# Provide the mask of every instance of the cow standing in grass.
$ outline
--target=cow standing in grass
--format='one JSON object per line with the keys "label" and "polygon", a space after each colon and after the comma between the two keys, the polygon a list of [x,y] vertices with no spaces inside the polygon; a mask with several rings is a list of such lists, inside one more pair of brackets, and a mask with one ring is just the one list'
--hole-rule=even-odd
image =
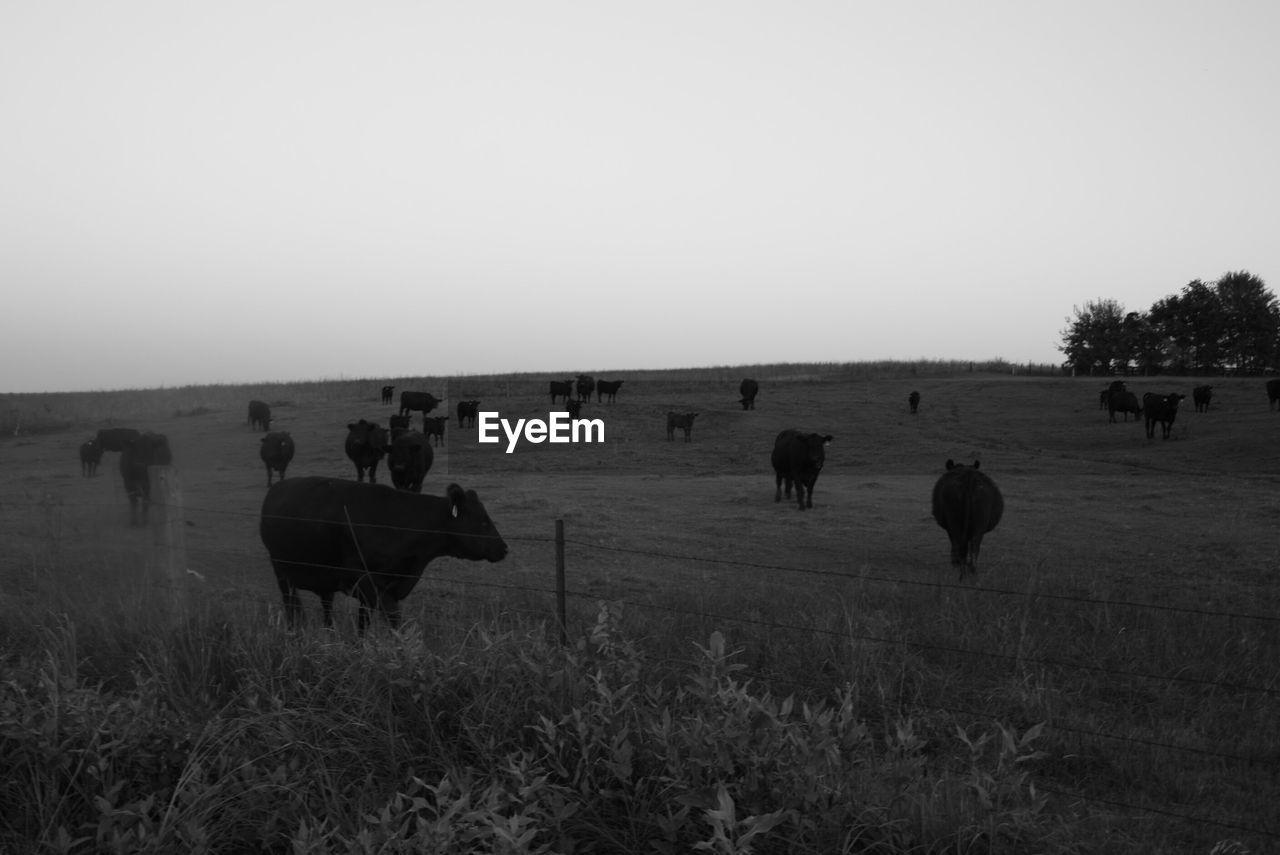
{"label": "cow standing in grass", "polygon": [[771,464],[775,472],[775,502],[781,502],[785,486],[785,494],[789,500],[794,487],[799,509],[803,511],[813,506],[812,496],[816,481],[825,463],[825,448],[833,439],[832,435],[788,429],[777,434],[771,456]]}
{"label": "cow standing in grass", "polygon": [[150,466],[169,466],[172,462],[172,454],[166,435],[145,432],[128,443],[121,453],[119,464],[126,494],[129,500],[131,513],[131,523],[137,525],[147,522],[150,499]]}
{"label": "cow standing in grass", "polygon": [[739,388],[740,400],[743,410],[755,410],[755,402],[759,389],[759,385],[757,381],[753,379],[747,378],[741,381]]}
{"label": "cow standing in grass", "polygon": [[551,398],[551,403],[554,405],[557,396],[561,396],[565,402],[573,395],[574,389],[574,384],[572,380],[566,381],[549,381],[549,385]]}
{"label": "cow standing in grass", "polygon": [[949,459],[946,463],[946,470],[935,484],[932,493],[932,513],[938,525],[947,531],[951,546],[951,566],[958,567],[961,580],[967,573],[975,573],[983,536],[997,526],[1002,517],[1004,506],[1002,495],[992,479],[985,473],[979,471],[980,461],[975,461],[972,467],[956,463]]}
{"label": "cow standing in grass", "polygon": [[911,414],[917,414],[920,401],[920,395],[918,391],[913,391],[908,395],[909,410]]}
{"label": "cow standing in grass", "polygon": [[1193,399],[1194,407],[1196,412],[1207,412],[1209,408],[1212,396],[1212,385],[1202,385],[1194,387],[1193,392]]}
{"label": "cow standing in grass", "polygon": [[693,423],[698,413],[681,413],[669,412],[667,418],[667,435],[669,441],[673,441],[675,437],[675,431],[679,429],[683,430],[685,443],[690,442]]}
{"label": "cow standing in grass", "polygon": [[576,389],[578,400],[583,401],[588,401],[594,392],[596,384],[594,379],[588,375],[578,375],[576,385]]}
{"label": "cow standing in grass", "polygon": [[1179,402],[1185,399],[1185,394],[1172,393],[1165,395],[1160,395],[1153,393],[1146,393],[1143,398],[1143,410],[1145,414],[1146,435],[1149,440],[1154,438],[1155,425],[1159,422],[1162,432],[1162,439],[1167,440],[1170,436],[1172,426],[1176,418]]}
{"label": "cow standing in grass", "polygon": [[417,493],[421,492],[423,482],[433,463],[434,453],[424,434],[410,430],[400,434],[392,440],[387,460],[387,465],[393,485],[398,489]]}
{"label": "cow standing in grass", "polygon": [[264,402],[256,400],[251,400],[248,405],[248,417],[247,422],[252,429],[262,428],[260,429],[265,432],[270,431],[271,413],[269,405]]}
{"label": "cow standing in grass", "polygon": [[457,411],[458,426],[460,429],[466,426],[475,426],[478,417],[480,400],[464,400],[458,402]]}
{"label": "cow standing in grass", "polygon": [[103,452],[102,446],[94,436],[80,445],[79,450],[79,457],[82,469],[82,477],[95,477]]}
{"label": "cow standing in grass", "polygon": [[449,420],[448,416],[437,416],[435,417],[424,417],[423,435],[434,440],[434,444],[438,447],[443,440],[445,433],[446,426]]}
{"label": "cow standing in grass", "polygon": [[367,472],[370,483],[376,483],[376,471],[379,462],[391,448],[387,430],[362,418],[359,422],[348,424],[348,433],[345,443],[345,452],[356,468],[358,481],[364,481]]}
{"label": "cow standing in grass", "polygon": [[289,464],[295,455],[295,444],[289,432],[285,431],[275,431],[267,434],[261,439],[260,450],[260,457],[266,468],[268,488],[272,485],[273,477],[273,472],[278,472],[281,481],[285,478],[285,474]]}
{"label": "cow standing in grass", "polygon": [[1125,390],[1109,391],[1108,399],[1109,423],[1117,422],[1115,416],[1118,412],[1124,414],[1124,421],[1128,421],[1130,412],[1134,415],[1135,420],[1140,419],[1142,408],[1135,393]]}
{"label": "cow standing in grass", "polygon": [[399,415],[409,415],[414,411],[421,411],[424,416],[439,405],[442,402],[431,393],[418,391],[402,391],[400,398]]}
{"label": "cow standing in grass", "polygon": [[381,389],[381,404],[393,404],[393,397],[394,385],[384,385]]}
{"label": "cow standing in grass", "polygon": [[610,381],[600,380],[596,382],[597,403],[599,403],[607,396],[609,404],[616,402],[616,395],[624,381],[619,380],[615,381]]}

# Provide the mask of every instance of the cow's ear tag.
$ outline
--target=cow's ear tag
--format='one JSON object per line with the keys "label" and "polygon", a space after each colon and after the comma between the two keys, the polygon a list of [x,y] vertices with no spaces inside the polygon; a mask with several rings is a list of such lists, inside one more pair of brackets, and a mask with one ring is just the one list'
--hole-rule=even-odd
{"label": "cow's ear tag", "polygon": [[458,517],[459,511],[458,505],[455,503],[451,505],[451,516],[456,519]]}

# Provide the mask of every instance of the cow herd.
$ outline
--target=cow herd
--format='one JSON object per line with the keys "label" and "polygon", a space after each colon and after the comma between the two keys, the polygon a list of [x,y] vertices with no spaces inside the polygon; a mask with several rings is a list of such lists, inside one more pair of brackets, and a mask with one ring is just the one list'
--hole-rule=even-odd
{"label": "cow herd", "polygon": [[[450,483],[443,497],[420,495],[433,460],[432,440],[439,447],[450,417],[426,415],[443,402],[428,392],[402,391],[388,430],[364,418],[348,424],[344,448],[357,473],[354,481],[318,477],[284,478],[297,449],[289,431],[271,431],[271,406],[257,399],[249,403],[247,423],[252,430],[261,430],[260,457],[266,469],[268,491],[261,510],[260,535],[269,553],[290,624],[300,615],[299,590],[309,590],[321,596],[326,626],[332,623],[333,594],[342,591],[359,599],[361,632],[368,625],[370,609],[378,609],[394,626],[399,621],[399,607],[433,558],[444,555],[470,560],[500,561],[508,549],[475,493]],[[931,494],[932,515],[951,540],[951,563],[963,575],[975,572],[982,540],[1001,520],[1004,507],[1002,493],[976,460],[970,467],[947,460]],[[171,465],[173,455],[165,435],[125,428],[104,428],[78,447],[82,476],[94,477],[104,452],[117,452],[132,524],[146,523],[150,497],[149,466]],[[814,489],[833,435],[789,429],[777,434],[769,457],[775,476],[775,503],[794,497],[800,511],[812,508]],[[1118,379],[1100,391],[1099,402],[1111,421],[1143,418],[1149,440],[1159,424],[1164,440],[1169,438],[1183,394],[1145,393],[1140,400]],[[574,419],[594,393],[597,401],[613,403],[623,383],[579,375],[575,380],[549,381],[552,404],[558,397]],[[680,431],[689,443],[697,412],[667,412],[667,441]],[[457,402],[458,428],[475,426],[481,401],[467,400]],[[760,384],[750,377],[738,385],[742,410],[755,410]],[[1195,386],[1191,395],[1197,412],[1208,412],[1212,398],[1211,385]],[[1270,410],[1280,404],[1280,378],[1265,383]],[[393,487],[376,484],[378,464],[385,456]],[[909,412],[917,414],[921,395],[915,390],[908,395]],[[423,431],[411,429],[412,413],[423,413]],[[381,388],[381,402],[391,405],[393,385]]]}

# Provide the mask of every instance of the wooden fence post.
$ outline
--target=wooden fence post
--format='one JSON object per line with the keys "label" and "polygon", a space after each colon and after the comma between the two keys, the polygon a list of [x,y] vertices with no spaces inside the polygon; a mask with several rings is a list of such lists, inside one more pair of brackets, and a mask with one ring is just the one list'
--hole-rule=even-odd
{"label": "wooden fence post", "polygon": [[557,614],[560,630],[560,640],[563,647],[568,645],[566,602],[564,521],[558,518],[555,522],[556,580],[556,602]]}
{"label": "wooden fence post", "polygon": [[169,621],[175,624],[180,622],[187,613],[187,579],[184,529],[185,523],[181,488],[176,469],[171,466],[150,465],[148,469],[151,502],[148,514],[153,536],[150,583],[160,587],[162,595],[155,598],[153,602],[165,605]]}

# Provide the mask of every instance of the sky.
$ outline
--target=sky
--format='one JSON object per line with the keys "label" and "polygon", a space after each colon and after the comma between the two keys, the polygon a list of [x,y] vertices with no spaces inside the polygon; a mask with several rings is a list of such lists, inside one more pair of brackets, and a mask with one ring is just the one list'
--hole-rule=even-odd
{"label": "sky", "polygon": [[808,361],[961,360],[1061,363],[1062,333],[1079,305],[1106,298],[1139,312],[1191,282],[1243,269],[1280,288],[1280,106],[1274,90],[1280,75],[1280,5],[1269,0],[803,2],[492,0],[488,2],[83,2],[0,0],[0,392],[73,391],[204,384],[547,371],[553,373]]}

